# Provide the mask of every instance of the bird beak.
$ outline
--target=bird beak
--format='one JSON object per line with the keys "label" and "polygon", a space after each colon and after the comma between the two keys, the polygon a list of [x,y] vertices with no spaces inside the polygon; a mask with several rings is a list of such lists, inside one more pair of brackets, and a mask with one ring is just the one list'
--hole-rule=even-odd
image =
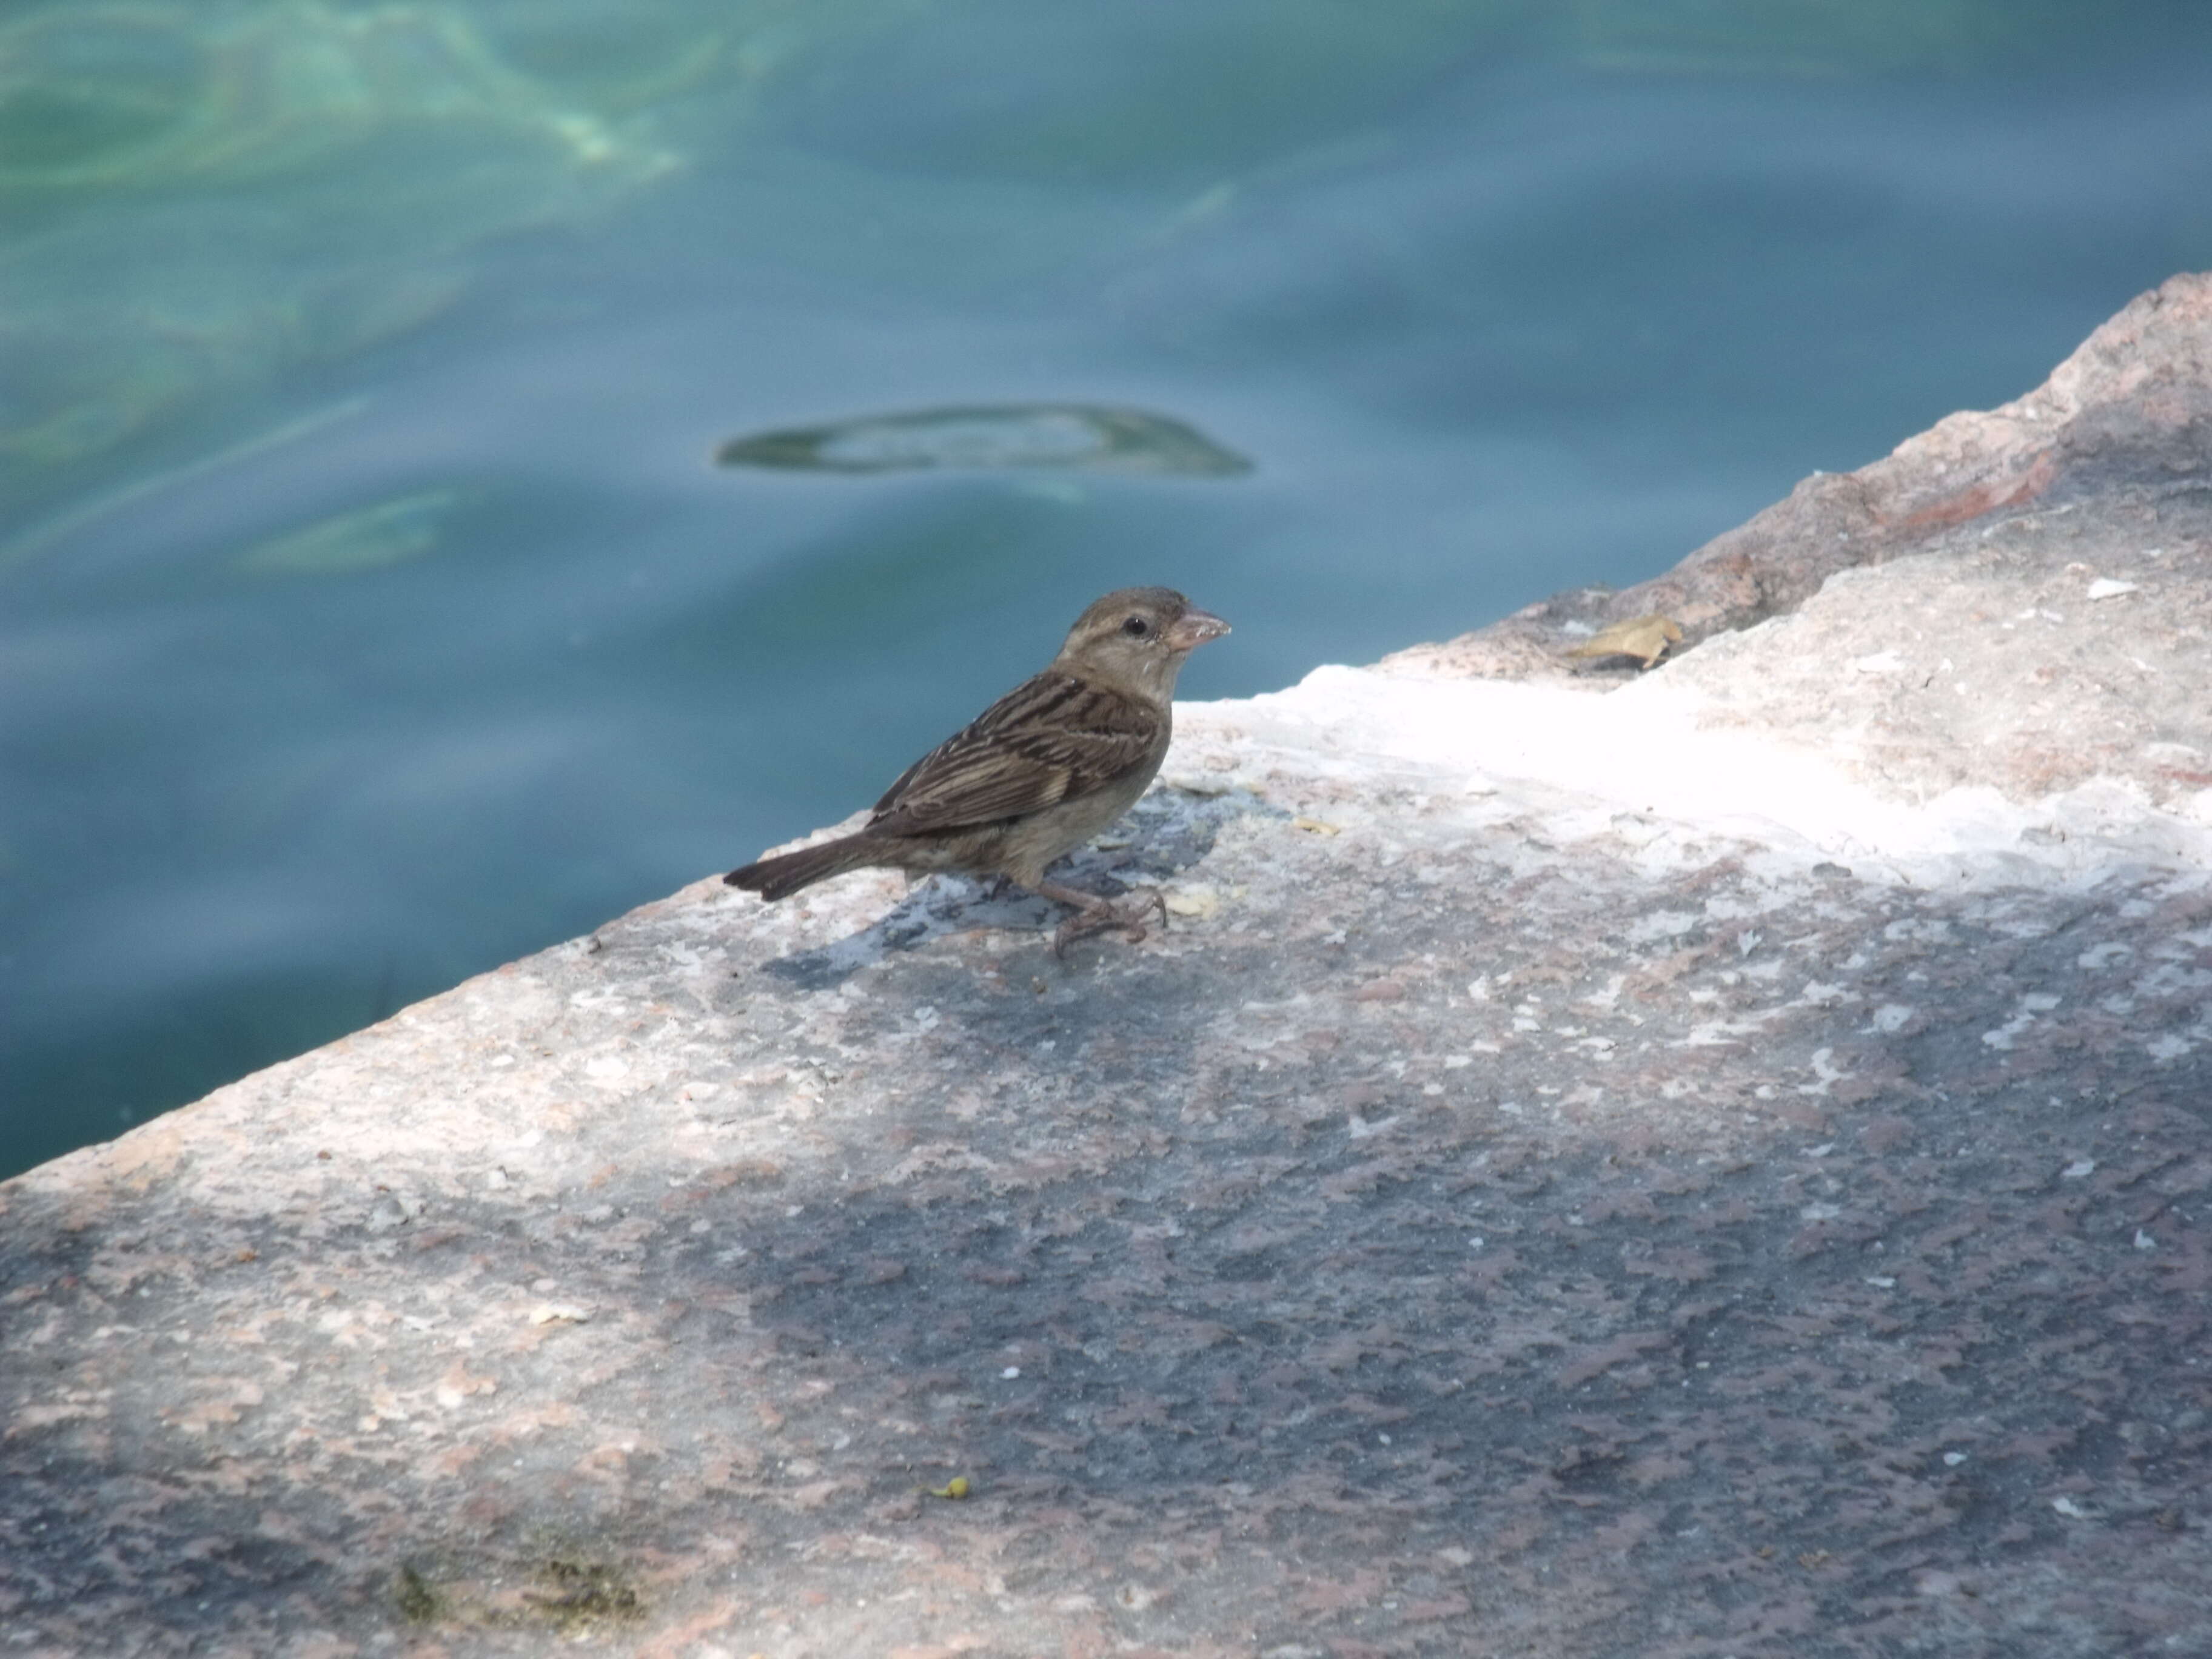
{"label": "bird beak", "polygon": [[1231,631],[1230,624],[1217,617],[1200,610],[1189,610],[1166,629],[1166,641],[1172,650],[1181,653],[1188,653],[1207,642],[1227,635]]}

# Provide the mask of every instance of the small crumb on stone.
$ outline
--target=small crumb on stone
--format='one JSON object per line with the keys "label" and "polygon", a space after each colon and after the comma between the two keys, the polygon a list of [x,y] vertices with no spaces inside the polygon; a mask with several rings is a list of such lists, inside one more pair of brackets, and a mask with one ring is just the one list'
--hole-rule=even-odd
{"label": "small crumb on stone", "polygon": [[1163,896],[1163,901],[1170,915],[1194,919],[1206,919],[1216,915],[1221,908],[1220,896],[1215,889],[1204,884],[1189,884],[1168,890]]}

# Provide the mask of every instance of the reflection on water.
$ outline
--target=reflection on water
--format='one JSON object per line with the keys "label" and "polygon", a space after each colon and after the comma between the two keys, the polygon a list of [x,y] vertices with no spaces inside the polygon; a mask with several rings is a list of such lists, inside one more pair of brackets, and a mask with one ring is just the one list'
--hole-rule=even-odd
{"label": "reflection on water", "polygon": [[1779,495],[1807,470],[1851,466],[1954,407],[2012,396],[2136,289],[2212,257],[2212,9],[2181,0],[1211,0],[1133,8],[1057,0],[32,0],[0,12],[0,1171],[106,1132],[839,814],[955,720],[1042,660],[1085,599],[1132,581],[1203,591],[1240,629],[1186,679],[1192,696],[1245,691],[1477,623],[1565,583],[1641,576]]}
{"label": "reflection on water", "polygon": [[1250,471],[1250,463],[1182,422],[1139,410],[1078,405],[1035,404],[954,408],[854,419],[823,426],[772,431],[726,442],[715,453],[722,465],[863,474],[933,469],[1042,468],[1115,473],[1229,476]]}

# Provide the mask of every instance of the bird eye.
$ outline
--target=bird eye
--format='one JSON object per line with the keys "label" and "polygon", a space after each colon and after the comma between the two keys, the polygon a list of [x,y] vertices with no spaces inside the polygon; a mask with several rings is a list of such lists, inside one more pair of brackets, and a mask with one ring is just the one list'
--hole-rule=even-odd
{"label": "bird eye", "polygon": [[1142,638],[1150,632],[1150,624],[1142,616],[1132,615],[1124,621],[1121,632],[1133,638]]}

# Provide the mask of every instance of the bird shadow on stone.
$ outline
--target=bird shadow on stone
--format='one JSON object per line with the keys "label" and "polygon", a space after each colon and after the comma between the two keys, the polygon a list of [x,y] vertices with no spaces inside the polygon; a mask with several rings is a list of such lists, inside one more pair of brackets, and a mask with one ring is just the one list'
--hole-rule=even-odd
{"label": "bird shadow on stone", "polygon": [[[918,882],[905,898],[870,927],[838,941],[770,961],[763,971],[800,990],[835,988],[865,966],[945,935],[985,928],[1048,934],[1064,917],[1066,908],[998,878],[939,874]],[[1110,897],[1169,879],[1195,865],[1210,852],[1221,826],[1239,816],[1285,816],[1247,790],[1206,794],[1179,788],[1160,788],[1143,798],[1107,836],[1056,862],[1050,869],[1054,880]]]}

